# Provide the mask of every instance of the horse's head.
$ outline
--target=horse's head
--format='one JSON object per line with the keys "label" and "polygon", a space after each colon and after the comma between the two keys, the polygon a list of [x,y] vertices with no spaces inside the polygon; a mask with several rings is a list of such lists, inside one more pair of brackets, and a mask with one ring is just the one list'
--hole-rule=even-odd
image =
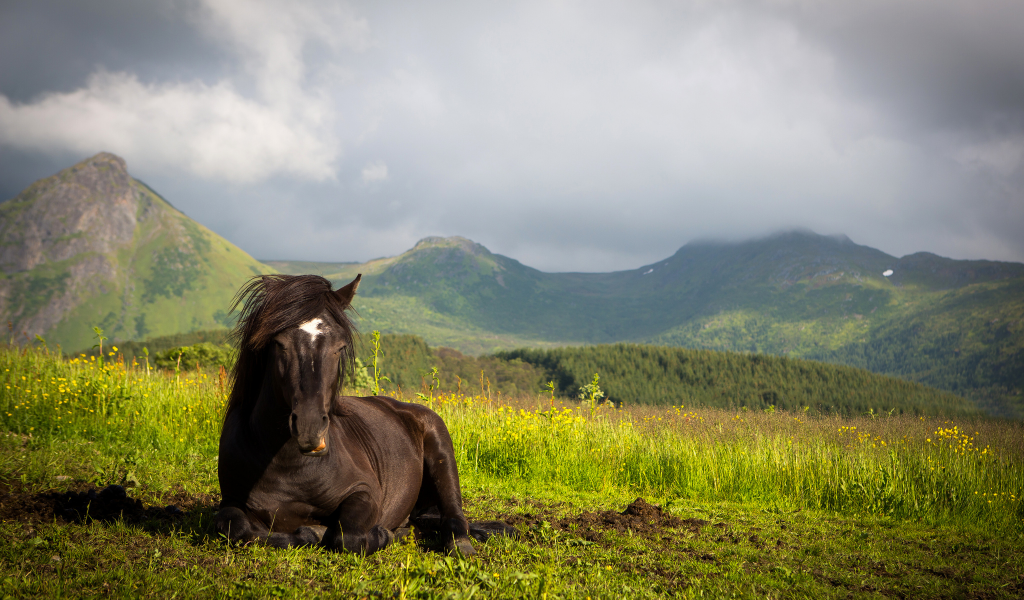
{"label": "horse's head", "polygon": [[[327,455],[329,440],[327,433],[332,399],[339,393],[343,371],[340,367],[346,354],[350,352],[351,334],[347,329],[347,323],[338,323],[332,315],[332,311],[326,309],[319,315],[275,335],[270,345],[267,365],[283,400],[290,404],[289,428],[303,454],[309,456]],[[349,306],[361,279],[357,277],[351,283],[332,293],[343,306]]]}
{"label": "horse's head", "polygon": [[286,406],[288,417],[287,426],[302,453],[308,456],[325,456],[329,450],[329,413],[333,398],[338,394],[346,368],[353,360],[352,326],[346,315],[360,281],[360,276],[342,288],[332,292],[329,280],[316,276],[267,275],[254,278],[236,295],[236,304],[245,303],[236,330],[240,352],[233,376],[234,384],[228,407],[229,412],[238,406],[250,406],[260,396],[262,385],[269,383],[277,400]]}

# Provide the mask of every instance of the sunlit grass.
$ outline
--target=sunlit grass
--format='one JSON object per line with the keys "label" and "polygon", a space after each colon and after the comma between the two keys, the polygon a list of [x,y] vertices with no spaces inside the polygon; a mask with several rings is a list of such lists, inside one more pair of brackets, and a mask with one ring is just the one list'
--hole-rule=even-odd
{"label": "sunlit grass", "polygon": [[958,423],[937,418],[903,416],[854,419],[778,412],[772,414],[674,407],[667,409],[601,409],[591,418],[586,407],[551,407],[539,400],[534,408],[496,406],[480,397],[441,396],[432,403],[452,429],[463,480],[481,487],[517,481],[559,488],[596,492],[613,489],[661,498],[707,501],[751,502],[779,509],[815,509],[847,514],[882,516],[987,529],[1024,528],[1022,441],[1024,430],[1019,423],[980,420]]}
{"label": "sunlit grass", "polygon": [[[849,418],[804,413],[733,411],[692,407],[586,407],[538,396],[504,398],[436,392],[424,401],[443,416],[453,437],[463,486],[474,490],[530,490],[536,494],[645,495],[668,503],[687,500],[750,503],[778,510],[813,509],[849,515],[872,515],[992,531],[1024,529],[1024,429],[1019,422],[877,415]],[[215,492],[217,445],[227,389],[223,373],[192,372],[174,375],[119,361],[115,350],[102,365],[95,357],[65,359],[34,350],[0,350],[0,427],[58,455],[70,448],[89,448],[93,467],[105,476],[166,486],[177,480]],[[34,469],[35,478],[53,477],[45,460]]]}
{"label": "sunlit grass", "polygon": [[172,375],[159,371],[149,373],[137,364],[126,365],[114,359],[117,352],[112,352],[105,363],[84,356],[65,360],[34,351],[27,352],[5,351],[0,356],[2,395],[0,406],[5,428],[16,433],[60,439],[84,438],[93,441],[127,441],[173,451],[185,447],[194,452],[197,444],[214,447],[219,433],[224,401],[223,381],[211,381],[208,374],[200,372]]}

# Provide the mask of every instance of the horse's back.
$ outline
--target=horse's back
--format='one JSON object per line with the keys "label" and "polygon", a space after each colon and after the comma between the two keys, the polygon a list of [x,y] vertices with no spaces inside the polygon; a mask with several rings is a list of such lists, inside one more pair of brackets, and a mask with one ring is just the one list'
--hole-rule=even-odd
{"label": "horse's back", "polygon": [[400,401],[386,396],[339,396],[335,403],[335,413],[344,416],[356,416],[384,427],[401,427],[412,437],[421,437],[437,427],[439,423],[443,425],[441,418],[430,408],[418,404]]}

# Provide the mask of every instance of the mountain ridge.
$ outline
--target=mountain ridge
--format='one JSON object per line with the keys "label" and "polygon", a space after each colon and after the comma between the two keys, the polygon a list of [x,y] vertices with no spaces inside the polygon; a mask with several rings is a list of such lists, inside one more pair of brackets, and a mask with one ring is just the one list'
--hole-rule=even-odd
{"label": "mountain ridge", "polygon": [[[686,244],[669,257],[634,269],[602,273],[548,273],[529,267],[464,238],[426,238],[405,253],[360,264],[324,263],[320,273],[341,285],[362,271],[364,278],[356,304],[362,326],[391,333],[421,335],[433,346],[449,346],[474,355],[522,347],[545,347],[626,342],[760,353],[852,364],[974,396],[995,414],[1023,416],[1024,330],[1024,294],[1013,294],[1024,285],[1024,263],[954,260],[923,251],[898,258],[841,236],[824,236],[806,231],[789,231],[742,242],[700,241]],[[298,272],[297,266],[284,260],[269,262],[283,272]],[[988,333],[992,319],[1001,320],[1009,329]],[[317,263],[304,262],[301,270],[315,269]]]}

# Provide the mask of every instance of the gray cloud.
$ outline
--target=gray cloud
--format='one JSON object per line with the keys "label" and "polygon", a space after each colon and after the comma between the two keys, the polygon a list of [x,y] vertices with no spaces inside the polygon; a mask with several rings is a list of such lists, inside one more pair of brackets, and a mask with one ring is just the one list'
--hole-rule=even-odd
{"label": "gray cloud", "polygon": [[11,195],[60,159],[107,149],[125,156],[131,170],[189,214],[261,258],[359,260],[400,252],[424,235],[463,235],[545,271],[627,269],[658,260],[693,238],[744,238],[794,226],[841,234],[896,254],[927,250],[954,257],[1024,260],[1024,118],[1023,14],[1016,2],[822,2],[642,3],[447,3],[442,7],[384,3],[343,5],[209,0],[138,8],[98,2],[93,17],[16,6],[3,26],[19,31],[19,42],[0,35],[0,56],[13,44],[60,36],[43,58],[1,60],[0,128],[0,191]]}
{"label": "gray cloud", "polygon": [[828,50],[841,66],[850,92],[861,94],[865,102],[884,104],[887,111],[897,111],[903,126],[926,130],[969,130],[1003,132],[1007,126],[1019,132],[1024,123],[1024,60],[1024,4],[1010,0],[983,0],[967,3],[949,0],[926,3],[870,0],[863,2],[825,3],[797,3],[779,11],[798,25],[806,35]]}
{"label": "gray cloud", "polygon": [[210,83],[230,75],[230,58],[220,45],[196,27],[189,17],[190,5],[184,2],[151,3],[128,0],[78,0],[71,2],[56,0],[5,0],[0,25],[0,90],[13,102],[27,102],[44,93],[72,91],[86,84],[89,76],[99,67],[112,72],[124,71],[132,72],[145,82],[173,80],[202,80]]}

